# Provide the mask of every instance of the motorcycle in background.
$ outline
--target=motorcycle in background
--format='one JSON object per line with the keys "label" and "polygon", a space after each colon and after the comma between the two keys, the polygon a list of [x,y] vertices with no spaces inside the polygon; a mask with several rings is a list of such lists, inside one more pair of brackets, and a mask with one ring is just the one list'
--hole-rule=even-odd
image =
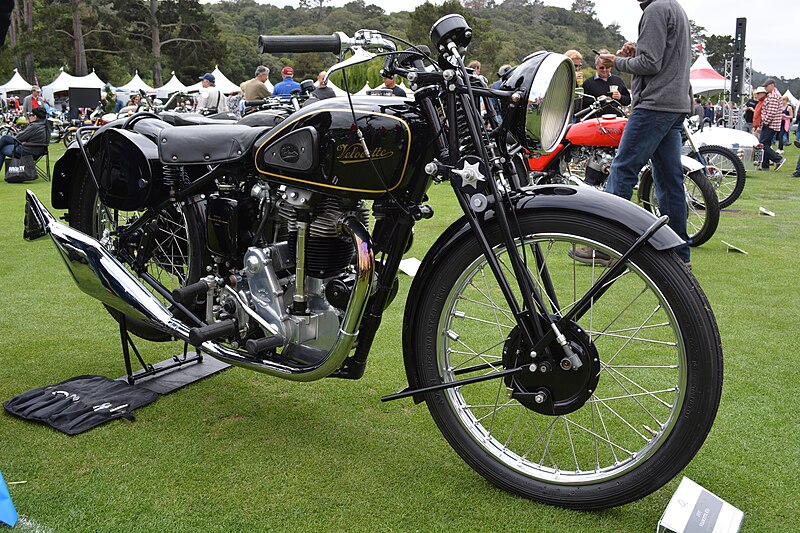
{"label": "motorcycle in background", "polygon": [[[628,118],[612,114],[597,116],[609,99],[595,98],[591,105],[576,114],[577,123],[571,125],[559,147],[550,154],[535,154],[527,159],[534,183],[563,183],[586,184],[602,189],[610,173],[611,163],[618,149]],[[687,156],[682,156],[687,206],[687,232],[691,240],[689,246],[698,246],[708,241],[716,230],[719,220],[719,202],[714,187],[705,174],[702,164]],[[637,198],[642,207],[659,215],[658,204],[650,164],[640,172]]]}
{"label": "motorcycle in background", "polygon": [[[260,36],[259,53],[335,52],[341,59],[328,73],[346,69],[382,55],[384,75],[407,78],[414,97],[348,96],[309,103],[271,126],[225,124],[175,127],[147,111],[101,127],[86,141],[81,135],[55,166],[51,199],[54,207],[68,210],[69,227],[57,221],[31,191],[27,191],[26,237],[50,236],[80,289],[100,300],[119,323],[124,347],[133,342],[128,333],[154,340],[178,339],[205,355],[278,378],[306,382],[327,378],[360,379],[384,312],[397,296],[399,262],[412,243],[414,226],[435,215],[426,192],[433,186],[449,186],[463,213],[432,245],[410,287],[405,305],[401,351],[408,387],[382,400],[409,398],[425,404],[446,441],[476,471],[504,490],[554,505],[579,509],[602,509],[640,499],[670,481],[697,453],[712,425],[722,390],[722,347],[711,307],[694,277],[672,250],[683,243],[661,219],[627,201],[590,188],[556,184],[525,187],[508,140],[533,154],[558,151],[571,119],[575,68],[567,56],[545,52],[531,53],[493,90],[465,67],[463,54],[473,34],[462,15],[446,15],[431,28],[434,54],[418,44],[399,51],[394,37],[375,30],[325,36]],[[613,259],[606,268],[578,265],[567,252],[588,245]],[[477,103],[481,97],[501,101],[502,122],[490,109],[487,130]]]}

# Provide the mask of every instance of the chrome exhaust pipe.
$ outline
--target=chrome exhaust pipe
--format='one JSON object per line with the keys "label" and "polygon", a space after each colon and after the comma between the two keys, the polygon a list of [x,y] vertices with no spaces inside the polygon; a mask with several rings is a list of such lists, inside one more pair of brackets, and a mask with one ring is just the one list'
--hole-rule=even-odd
{"label": "chrome exhaust pipe", "polygon": [[[189,326],[179,320],[129,271],[95,239],[56,220],[32,192],[27,189],[24,238],[32,240],[49,234],[77,285],[82,291],[124,314],[138,319],[185,342],[189,342]],[[357,256],[357,268],[356,279],[336,341],[326,357],[314,365],[299,368],[254,358],[249,355],[212,341],[206,341],[197,349],[224,362],[293,381],[312,381],[323,378],[340,368],[349,353],[358,334],[358,328],[371,293],[375,270],[374,253],[369,232],[354,215],[339,221],[339,230],[350,236],[356,246]]]}

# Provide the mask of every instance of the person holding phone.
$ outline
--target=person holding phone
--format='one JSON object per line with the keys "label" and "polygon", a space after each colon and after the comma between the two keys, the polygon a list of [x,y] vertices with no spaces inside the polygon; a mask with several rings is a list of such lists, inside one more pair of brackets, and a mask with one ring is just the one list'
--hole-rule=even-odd
{"label": "person holding phone", "polygon": [[[595,55],[595,68],[597,73],[583,82],[584,94],[598,98],[605,97],[616,101],[623,106],[628,106],[631,102],[631,95],[623,80],[618,76],[612,74],[612,70],[610,66],[606,66],[600,59],[600,55]],[[603,105],[602,114],[612,114],[623,115],[623,112],[617,106],[609,102]],[[592,99],[588,98],[584,98],[582,107],[584,108],[591,104]],[[609,50],[599,50],[599,54],[608,54]]]}

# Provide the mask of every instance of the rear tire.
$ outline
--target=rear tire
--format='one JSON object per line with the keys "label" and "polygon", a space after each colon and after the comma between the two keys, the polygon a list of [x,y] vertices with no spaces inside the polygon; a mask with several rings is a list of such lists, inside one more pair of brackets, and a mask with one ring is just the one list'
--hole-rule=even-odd
{"label": "rear tire", "polygon": [[[685,184],[685,189],[687,201],[687,233],[690,239],[689,245],[693,247],[699,246],[708,241],[714,234],[718,226],[720,213],[719,201],[714,187],[701,171],[689,172],[684,166]],[[642,173],[639,184],[638,195],[639,200],[644,208],[658,216],[661,214],[659,208],[652,177],[652,170],[648,167]]]}
{"label": "rear tire", "polygon": [[[685,467],[700,448],[713,423],[721,395],[722,353],[718,330],[706,298],[693,277],[674,253],[646,247],[632,257],[628,267],[570,328],[567,341],[592,345],[583,372],[600,377],[594,384],[582,385],[579,371],[562,371],[558,366],[543,374],[526,370],[516,375],[534,382],[529,387],[545,387],[555,399],[559,386],[586,396],[570,413],[550,415],[520,403],[515,382],[493,379],[423,395],[437,427],[461,458],[490,482],[510,492],[548,504],[575,509],[594,510],[621,505],[642,498],[667,483]],[[420,387],[481,375],[529,363],[526,346],[512,343],[516,324],[476,241],[469,235],[442,252],[447,254],[446,266],[430,273],[413,323],[415,364]],[[527,212],[518,216],[530,269],[540,291],[544,285],[541,267],[531,264],[535,245],[544,259],[555,294],[548,298],[548,313],[564,315],[605,270],[602,266],[577,263],[567,253],[586,246],[617,260],[632,244],[637,236],[604,219],[560,212]],[[503,267],[509,264],[497,225],[486,230],[488,239]],[[560,349],[553,344],[546,350],[556,355]],[[592,348],[600,361],[592,363]]]}

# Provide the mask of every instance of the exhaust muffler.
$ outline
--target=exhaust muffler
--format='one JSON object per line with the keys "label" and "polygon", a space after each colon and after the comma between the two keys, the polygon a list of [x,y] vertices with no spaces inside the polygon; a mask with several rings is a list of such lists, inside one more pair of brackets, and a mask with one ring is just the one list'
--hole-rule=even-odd
{"label": "exhaust muffler", "polygon": [[[174,316],[128,269],[94,238],[57,221],[31,190],[26,190],[26,202],[24,239],[33,240],[49,234],[79,289],[125,315],[136,318],[178,339],[189,342],[189,326]],[[373,247],[369,233],[355,217],[347,217],[339,223],[342,231],[350,236],[357,248],[357,270],[356,279],[336,341],[326,357],[313,365],[296,367],[256,358],[213,341],[205,341],[196,349],[227,363],[294,381],[312,381],[325,377],[340,368],[352,348],[372,288],[375,267]]]}

